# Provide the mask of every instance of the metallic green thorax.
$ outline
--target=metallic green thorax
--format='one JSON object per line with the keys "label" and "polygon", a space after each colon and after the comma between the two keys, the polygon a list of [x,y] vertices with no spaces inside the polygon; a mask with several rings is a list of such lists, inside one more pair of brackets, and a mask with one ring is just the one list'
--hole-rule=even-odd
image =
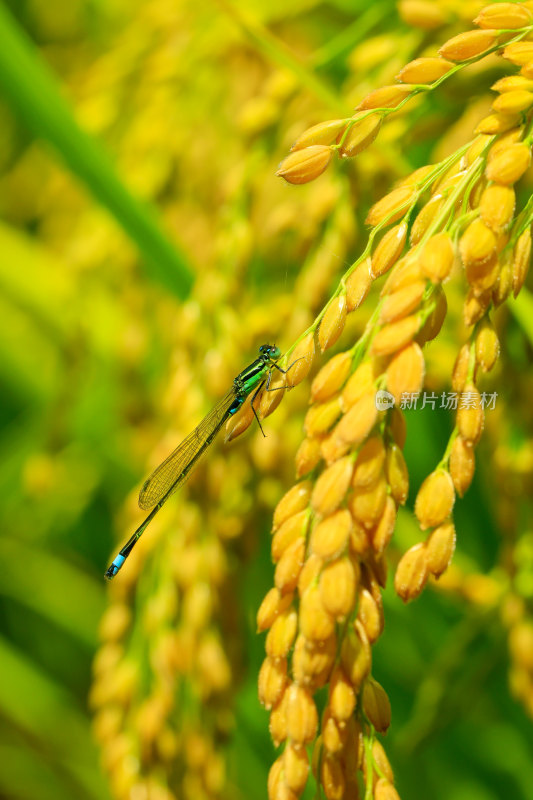
{"label": "metallic green thorax", "polygon": [[260,356],[234,379],[235,400],[230,409],[229,413],[234,414],[253,390],[261,384],[266,378],[267,373],[272,369],[272,361],[275,361],[280,355],[280,351],[278,347],[269,345],[263,345],[260,349]]}

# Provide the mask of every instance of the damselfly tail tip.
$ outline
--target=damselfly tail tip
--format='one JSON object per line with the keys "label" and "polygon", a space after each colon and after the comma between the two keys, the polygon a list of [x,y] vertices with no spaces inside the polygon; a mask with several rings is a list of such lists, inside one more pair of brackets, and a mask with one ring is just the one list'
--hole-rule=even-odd
{"label": "damselfly tail tip", "polygon": [[114,560],[105,573],[105,579],[110,580],[117,574],[125,560],[124,556],[118,555]]}

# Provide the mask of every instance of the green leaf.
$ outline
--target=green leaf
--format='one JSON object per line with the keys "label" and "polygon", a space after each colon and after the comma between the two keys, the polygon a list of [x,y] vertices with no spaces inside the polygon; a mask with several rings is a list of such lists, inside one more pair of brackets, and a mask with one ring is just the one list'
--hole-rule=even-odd
{"label": "green leaf", "polygon": [[24,656],[4,639],[0,638],[0,662],[2,666],[2,679],[0,683],[0,716],[18,731],[22,731],[37,750],[45,753],[47,761],[57,772],[61,772],[77,785],[77,791],[71,797],[107,798],[107,794],[97,763],[95,748],[90,736],[86,717],[76,707],[74,700],[63,688],[52,681]]}
{"label": "green leaf", "polygon": [[[79,568],[48,553],[35,545],[31,546],[16,538],[3,536],[0,540],[0,560],[4,567],[4,575],[0,590],[0,594],[11,597],[44,617],[73,636],[77,641],[94,648],[97,625],[105,606],[104,589],[104,580],[99,584]],[[68,591],[63,591],[62,587],[68,587]]]}
{"label": "green leaf", "polygon": [[145,259],[143,265],[150,278],[158,281],[180,298],[185,299],[193,285],[193,276],[185,255],[162,232],[154,209],[140,202],[131,195],[116,174],[112,162],[99,144],[79,127],[52,74],[40,57],[35,47],[4,6],[0,3],[0,86],[14,110],[18,113],[35,136],[51,144],[69,168],[94,196],[100,202],[109,210],[128,235],[136,244]]}
{"label": "green leaf", "polygon": [[523,286],[516,300],[508,302],[510,309],[525,333],[531,345],[533,345],[533,295]]}

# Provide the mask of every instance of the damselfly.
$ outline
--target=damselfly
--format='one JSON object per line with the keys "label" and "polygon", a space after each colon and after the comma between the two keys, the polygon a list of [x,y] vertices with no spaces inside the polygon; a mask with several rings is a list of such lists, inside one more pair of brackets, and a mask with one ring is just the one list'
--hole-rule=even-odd
{"label": "damselfly", "polygon": [[106,578],[110,579],[114,577],[151,521],[167,500],[185,481],[227,420],[238,411],[252,391],[256,390],[251,401],[253,411],[257,416],[253,403],[261,388],[266,384],[268,389],[273,367],[284,372],[276,363],[282,353],[276,345],[262,345],[259,349],[259,357],[236,377],[231,388],[199,424],[169,456],[155,470],[142,487],[139,497],[139,506],[144,510],[153,509],[115,558],[105,573]]}

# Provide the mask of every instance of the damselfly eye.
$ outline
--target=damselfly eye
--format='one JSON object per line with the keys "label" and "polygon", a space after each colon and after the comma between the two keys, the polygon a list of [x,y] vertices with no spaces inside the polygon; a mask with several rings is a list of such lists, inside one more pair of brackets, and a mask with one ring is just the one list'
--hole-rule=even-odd
{"label": "damselfly eye", "polygon": [[267,355],[271,358],[275,359],[279,357],[281,353],[280,349],[275,345],[266,344],[259,347],[259,353],[262,355]]}

